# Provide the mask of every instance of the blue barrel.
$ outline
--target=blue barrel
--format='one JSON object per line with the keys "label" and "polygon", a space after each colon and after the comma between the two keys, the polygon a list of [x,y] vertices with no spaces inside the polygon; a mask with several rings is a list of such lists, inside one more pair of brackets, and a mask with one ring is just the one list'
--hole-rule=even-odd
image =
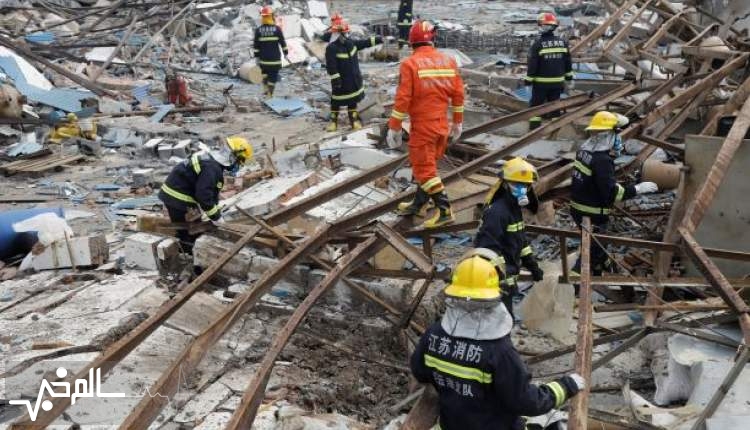
{"label": "blue barrel", "polygon": [[40,214],[47,213],[56,213],[59,217],[64,218],[63,207],[51,207],[49,208],[38,208],[0,212],[0,259],[11,257],[15,255],[28,253],[33,245],[38,241],[36,232],[28,232],[18,233],[14,231],[13,224],[26,220]]}

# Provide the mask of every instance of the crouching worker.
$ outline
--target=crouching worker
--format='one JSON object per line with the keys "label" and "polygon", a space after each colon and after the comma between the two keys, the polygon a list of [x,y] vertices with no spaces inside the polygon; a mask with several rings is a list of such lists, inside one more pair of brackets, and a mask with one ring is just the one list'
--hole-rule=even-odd
{"label": "crouching worker", "polygon": [[434,385],[439,395],[439,429],[444,430],[520,430],[524,428],[523,416],[539,416],[557,408],[585,387],[584,379],[575,373],[542,385],[532,384],[530,375],[511,341],[512,320],[501,299],[500,277],[495,265],[481,256],[471,253],[456,266],[451,283],[444,291],[447,309],[441,321],[431,325],[421,338],[411,359],[411,368],[417,381]]}
{"label": "crouching worker", "polygon": [[[219,194],[223,187],[225,171],[236,172],[240,166],[247,163],[252,159],[253,149],[246,139],[237,136],[222,139],[219,148],[206,153],[195,154],[183,162],[174,167],[162,186],[158,196],[167,208],[171,223],[186,223],[200,220],[202,211],[211,221],[219,221],[222,215],[219,203]],[[177,236],[186,252],[192,254],[192,248],[197,236],[189,234],[188,229],[177,230]]]}

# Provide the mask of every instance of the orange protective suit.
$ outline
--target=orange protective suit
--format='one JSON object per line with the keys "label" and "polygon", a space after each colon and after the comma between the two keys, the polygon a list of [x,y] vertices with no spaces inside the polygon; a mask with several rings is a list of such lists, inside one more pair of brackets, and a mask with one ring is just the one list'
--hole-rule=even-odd
{"label": "orange protective suit", "polygon": [[448,144],[449,126],[447,115],[449,104],[453,113],[453,123],[463,123],[464,101],[464,92],[463,83],[454,59],[441,53],[431,45],[417,47],[412,56],[404,60],[400,66],[400,83],[396,94],[396,98],[389,123],[389,128],[397,131],[401,129],[403,120],[408,116],[411,121],[409,145],[409,155],[414,178],[425,190],[430,194],[442,191],[444,187],[437,173],[437,162],[444,154]]}

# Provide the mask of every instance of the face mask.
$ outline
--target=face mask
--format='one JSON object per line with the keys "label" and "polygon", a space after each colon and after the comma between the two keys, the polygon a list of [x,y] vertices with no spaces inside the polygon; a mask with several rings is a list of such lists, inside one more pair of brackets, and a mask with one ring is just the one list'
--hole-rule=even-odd
{"label": "face mask", "polygon": [[616,158],[620,156],[624,148],[624,145],[621,137],[618,133],[614,135],[614,140],[612,148],[612,155]]}
{"label": "face mask", "polygon": [[511,193],[517,200],[519,206],[523,207],[529,204],[529,200],[527,195],[528,191],[528,187],[526,185],[518,184],[509,184],[509,186]]}
{"label": "face mask", "polygon": [[240,168],[239,163],[233,163],[228,169],[232,176],[236,176],[239,171]]}

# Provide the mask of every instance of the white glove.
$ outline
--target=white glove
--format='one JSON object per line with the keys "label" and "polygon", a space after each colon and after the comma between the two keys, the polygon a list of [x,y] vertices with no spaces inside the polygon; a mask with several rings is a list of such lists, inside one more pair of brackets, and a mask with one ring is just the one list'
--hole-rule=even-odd
{"label": "white glove", "polygon": [[573,373],[568,375],[576,384],[579,390],[580,391],[584,390],[586,386],[586,382],[583,377],[583,376],[577,373]]}
{"label": "white glove", "polygon": [[403,130],[397,130],[389,129],[386,136],[386,142],[389,148],[394,149],[399,149],[402,145],[402,140]]}
{"label": "white glove", "polygon": [[659,191],[658,188],[657,184],[653,182],[642,182],[635,185],[635,187],[636,193],[640,195],[641,194],[654,193]]}
{"label": "white glove", "polygon": [[450,138],[450,143],[455,143],[459,140],[462,133],[463,127],[462,123],[454,123],[451,127],[449,136]]}

